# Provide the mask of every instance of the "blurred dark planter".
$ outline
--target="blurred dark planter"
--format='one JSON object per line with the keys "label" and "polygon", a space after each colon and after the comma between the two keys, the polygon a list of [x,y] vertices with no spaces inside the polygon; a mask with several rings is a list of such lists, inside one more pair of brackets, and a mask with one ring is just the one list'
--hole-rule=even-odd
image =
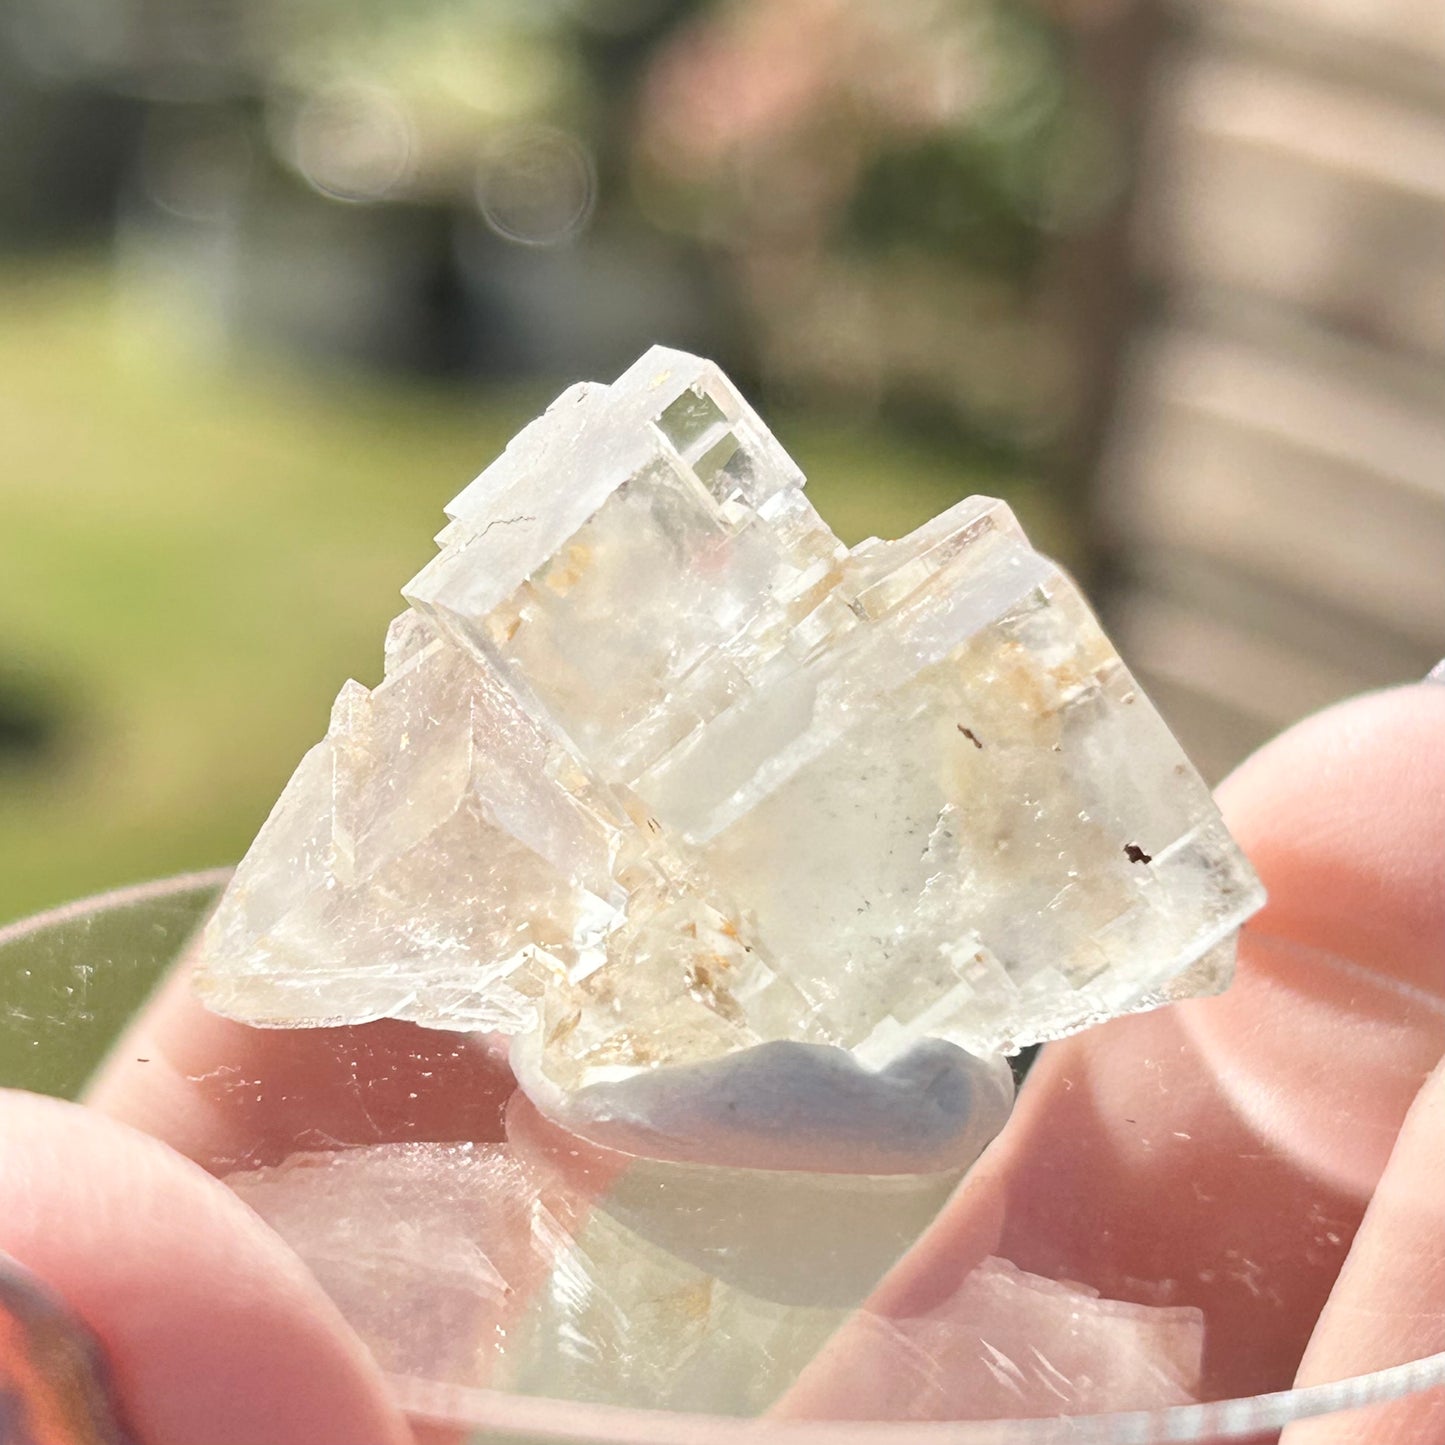
{"label": "blurred dark planter", "polygon": [[199,204],[156,190],[153,173],[139,172],[122,205],[121,246],[131,283],[188,307],[218,343],[255,342],[388,370],[459,377],[613,374],[655,339],[705,349],[721,338],[724,306],[712,300],[706,275],[685,250],[642,230],[600,225],[562,246],[526,246],[489,232],[477,214],[458,206],[404,202],[357,204],[331,199],[311,189],[252,146],[252,161],[230,190],[221,192],[210,177]]}
{"label": "blurred dark planter", "polygon": [[353,205],[324,198],[267,163],[254,161],[227,186],[223,177],[207,176],[192,193],[157,185],[153,167],[138,174],[123,203],[120,238],[124,273],[132,287],[181,305],[183,318],[222,347],[237,342],[279,345],[299,352],[388,368],[427,373],[463,372],[479,318],[460,284],[451,241],[452,218],[445,208],[415,205]]}
{"label": "blurred dark planter", "polygon": [[48,84],[20,65],[15,56],[0,46],[0,247],[23,248],[103,237],[109,233],[124,179],[134,162],[147,106],[138,99],[77,85]]}
{"label": "blurred dark planter", "polygon": [[730,362],[742,352],[735,306],[730,306],[720,280],[695,250],[627,220],[601,221],[577,239],[557,247],[520,246],[492,233],[474,216],[461,216],[457,228],[457,255],[467,290],[488,325],[471,360],[478,374],[613,377],[653,343],[662,342]]}

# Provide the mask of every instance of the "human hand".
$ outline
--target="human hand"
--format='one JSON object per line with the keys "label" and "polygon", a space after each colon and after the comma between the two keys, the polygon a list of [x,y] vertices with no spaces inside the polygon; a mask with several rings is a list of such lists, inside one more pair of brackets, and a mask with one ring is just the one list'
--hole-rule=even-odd
{"label": "human hand", "polygon": [[[783,1405],[785,1415],[969,1414],[937,1371],[923,1400],[906,1355],[909,1322],[947,1308],[948,1287],[988,1253],[1128,1299],[1147,1281],[1173,1281],[1178,1302],[1199,1305],[1209,1322],[1204,1393],[1211,1398],[1334,1378],[1445,1348],[1445,1205],[1439,1185],[1445,1121],[1445,688],[1418,686],[1352,701],[1294,729],[1245,765],[1220,791],[1227,818],[1270,889],[1270,907],[1246,930],[1239,979],[1227,995],[1109,1024],[1045,1050],[1005,1131],[928,1234],[883,1284],[869,1311],[891,1321],[897,1356],[877,1330],[844,1328]],[[406,1428],[359,1343],[293,1255],[207,1172],[278,1161],[289,1149],[410,1139],[500,1139],[509,1081],[501,1061],[452,1037],[385,1023],[341,1031],[252,1031],[204,1013],[179,977],[157,999],[96,1086],[89,1110],[16,1094],[0,1106],[0,1245],[68,1300],[105,1346],[123,1414],[141,1445],[365,1445],[406,1441]],[[1371,1429],[1371,1441],[1425,1442],[1445,1434],[1445,1401],[1436,1393],[1390,1406]],[[1219,1255],[1224,1232],[1251,1240],[1256,1254],[1204,1279],[1199,1260]],[[896,1411],[887,1391],[900,1385],[913,1393]]]}

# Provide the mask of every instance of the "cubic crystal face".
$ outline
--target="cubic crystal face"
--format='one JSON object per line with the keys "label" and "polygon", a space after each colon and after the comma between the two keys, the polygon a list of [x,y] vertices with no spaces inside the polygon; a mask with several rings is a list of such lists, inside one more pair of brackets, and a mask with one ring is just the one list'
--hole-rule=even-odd
{"label": "cubic crystal face", "polygon": [[255,1024],[300,1027],[398,1017],[436,1028],[529,1034],[547,1078],[566,1090],[783,1040],[845,1049],[879,1069],[928,1037],[980,1054],[1006,1051],[1229,982],[1236,931],[1263,895],[1200,779],[1120,661],[1071,581],[1032,548],[1002,502],[970,497],[906,538],[844,549],[803,496],[803,476],[752,410],[710,362],[658,347],[612,384],[571,387],[450,505],[437,556],[403,591],[411,607],[389,629],[383,682],[342,688],[326,738],[305,757],[228,889],[203,938],[197,982],[211,1008]]}

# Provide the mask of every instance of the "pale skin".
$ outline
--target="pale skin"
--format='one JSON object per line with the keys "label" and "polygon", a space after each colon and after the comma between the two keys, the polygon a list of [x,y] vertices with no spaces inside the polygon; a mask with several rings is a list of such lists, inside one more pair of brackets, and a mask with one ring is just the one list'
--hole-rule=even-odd
{"label": "pale skin", "polygon": [[[872,1309],[903,1318],[988,1253],[1125,1298],[1132,1279],[1174,1279],[1210,1319],[1204,1387],[1214,1397],[1330,1380],[1445,1349],[1445,802],[1445,687],[1421,685],[1352,700],[1291,730],[1244,765],[1218,794],[1229,824],[1268,886],[1270,905],[1245,931],[1239,979],[1226,996],[1116,1022],[1047,1049],[1009,1125],[923,1240],[881,1287]],[[500,1139],[510,1082],[500,1058],[449,1036],[386,1023],[341,1031],[256,1032],[205,1014],[176,978],[134,1028],[83,1108],[21,1094],[0,1094],[0,1246],[66,1296],[107,1346],[125,1412],[142,1445],[433,1445],[450,1437],[407,1427],[365,1352],[297,1259],[206,1170],[275,1161],[303,1137],[314,1146],[400,1139]],[[1370,1438],[1372,1445],[1434,1445],[1445,1436],[1445,1389],[1354,1416],[1293,1427],[1287,1445]],[[880,1348],[844,1330],[781,1406],[784,1415],[858,1414],[859,1350]],[[1265,1292],[1249,1269],[1200,1272],[1224,1218],[1271,1263]],[[1200,1151],[1210,1160],[1208,1197],[1200,1197]]]}

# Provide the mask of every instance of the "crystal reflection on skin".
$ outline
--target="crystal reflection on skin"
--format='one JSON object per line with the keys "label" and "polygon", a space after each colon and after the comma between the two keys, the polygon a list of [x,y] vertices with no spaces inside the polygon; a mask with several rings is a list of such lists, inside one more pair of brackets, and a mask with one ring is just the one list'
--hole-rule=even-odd
{"label": "crystal reflection on skin", "polygon": [[297,1155],[280,1166],[227,1176],[230,1186],[297,1249],[388,1372],[402,1377],[462,1386],[489,1386],[595,1402],[752,1415],[765,1411],[938,1213],[962,1172],[888,1176],[729,1169],[631,1158],[590,1145],[547,1122],[520,1093],[508,1109],[505,1142],[494,1144],[405,1144]]}

